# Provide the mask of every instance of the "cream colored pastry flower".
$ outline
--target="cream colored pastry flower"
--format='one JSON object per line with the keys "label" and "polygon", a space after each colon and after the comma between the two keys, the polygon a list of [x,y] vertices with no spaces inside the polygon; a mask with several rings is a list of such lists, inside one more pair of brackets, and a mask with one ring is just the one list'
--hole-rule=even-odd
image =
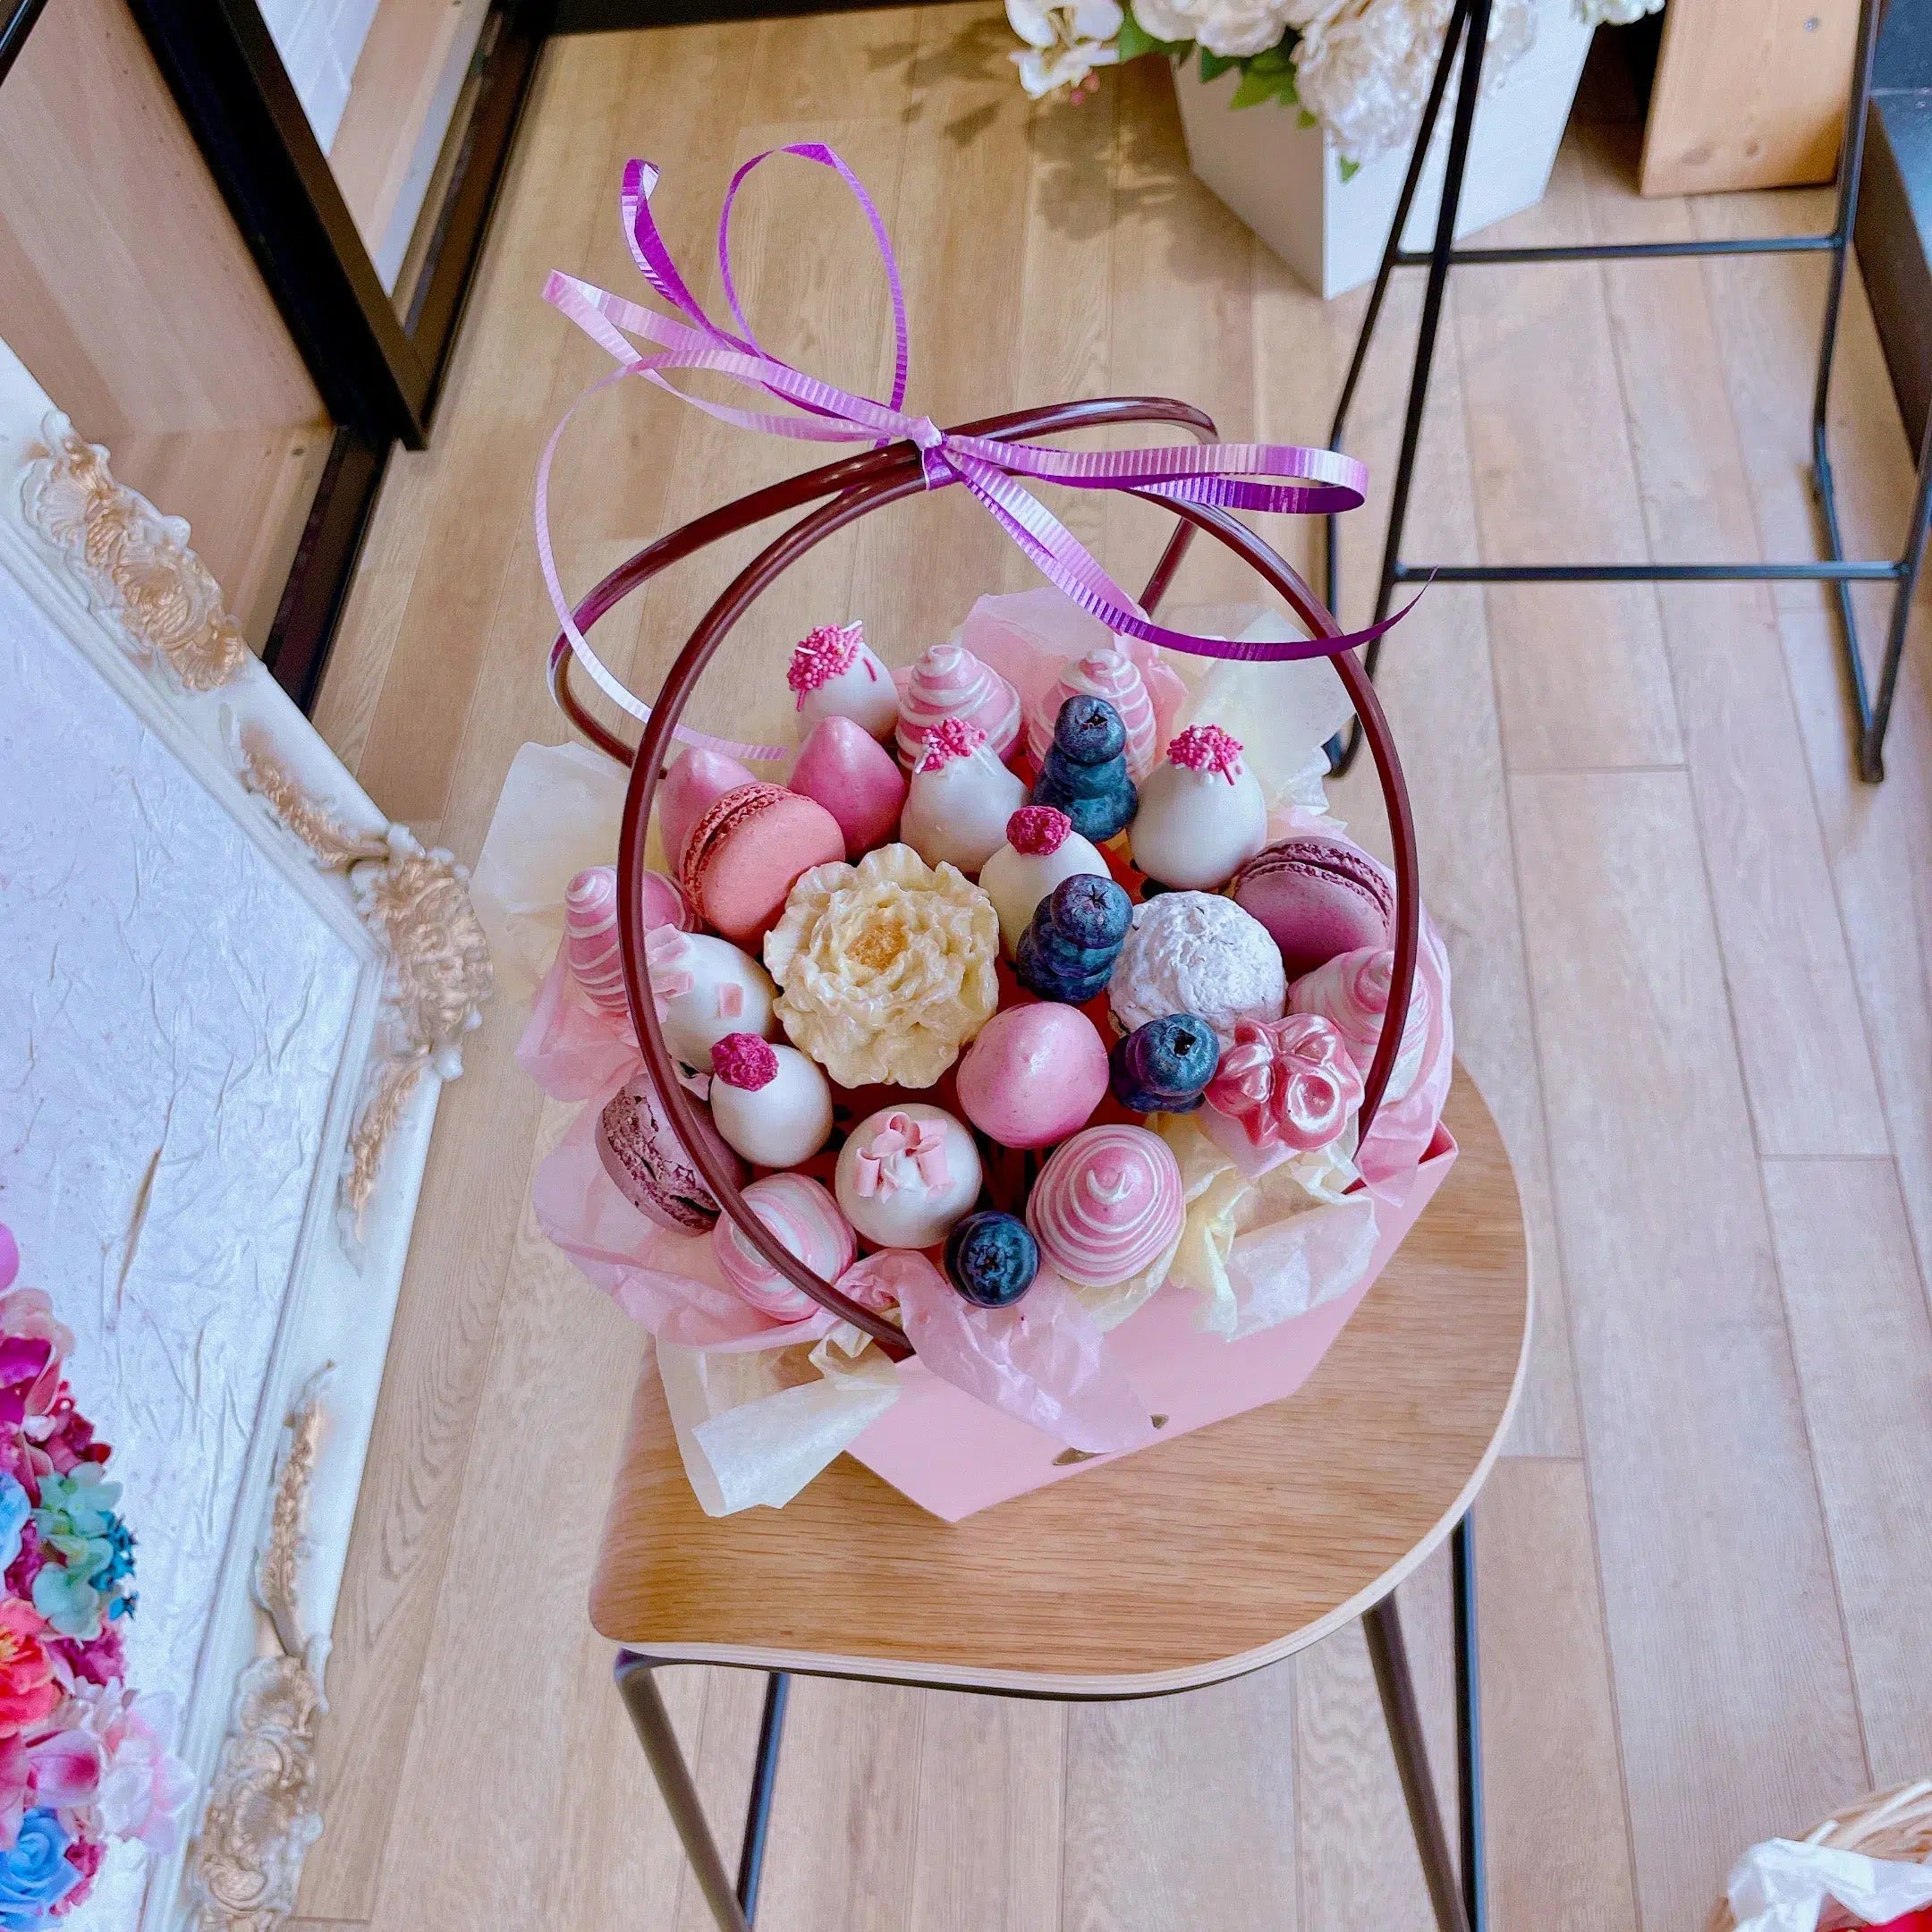
{"label": "cream colored pastry flower", "polygon": [[996,1010],[999,924],[991,899],[949,863],[930,869],[910,846],[897,843],[865,854],[857,866],[834,861],[807,870],[792,886],[783,916],[764,941],[764,961],[781,990],[775,1009],[791,1039],[846,1088],[878,1083],[920,1089],[935,1083]]}

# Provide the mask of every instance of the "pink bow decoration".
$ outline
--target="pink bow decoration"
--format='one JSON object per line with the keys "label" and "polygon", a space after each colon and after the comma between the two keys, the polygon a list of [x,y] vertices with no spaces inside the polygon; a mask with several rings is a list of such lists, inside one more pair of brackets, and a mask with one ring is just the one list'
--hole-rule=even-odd
{"label": "pink bow decoration", "polygon": [[928,1190],[945,1185],[949,1178],[944,1123],[918,1120],[895,1110],[856,1156],[856,1190],[860,1198],[886,1198],[916,1180]]}
{"label": "pink bow decoration", "polygon": [[[1115,633],[1199,656],[1267,662],[1328,656],[1378,638],[1406,612],[1362,631],[1328,638],[1237,642],[1171,630],[1153,623],[1021,479],[1240,510],[1327,515],[1359,506],[1367,488],[1365,466],[1339,452],[1275,444],[1180,444],[1117,451],[1073,450],[953,432],[903,410],[911,344],[902,281],[882,216],[856,174],[831,148],[805,141],[757,155],[733,174],[721,207],[716,243],[721,281],[736,332],[708,318],[675,264],[650,209],[660,171],[640,159],[626,163],[620,199],[628,246],[649,288],[681,317],[679,320],[556,271],[548,277],[544,296],[609,353],[617,368],[589,388],[555,428],[540,457],[535,489],[535,532],[540,565],[562,629],[550,655],[552,679],[565,653],[572,653],[607,697],[640,722],[650,711],[592,651],[562,589],[549,531],[547,486],[555,452],[570,419],[591,394],[627,375],[639,376],[724,423],[798,441],[885,446],[903,439],[918,446],[927,489],[962,485],[1051,582]],[[745,177],[773,153],[791,154],[835,172],[853,195],[869,225],[886,274],[894,319],[895,369],[888,401],[863,397],[798,370],[760,347],[741,309],[732,272],[729,241],[730,208]],[[664,371],[678,369],[708,369],[797,408],[778,412],[731,406],[677,389]],[[782,758],[785,748],[724,741],[681,725],[674,735],[754,762]],[[630,336],[657,345],[654,353],[640,353]]]}
{"label": "pink bow decoration", "polygon": [[1224,1053],[1206,1097],[1209,1105],[1235,1122],[1256,1149],[1280,1145],[1302,1154],[1327,1147],[1341,1135],[1363,1099],[1363,1083],[1334,1024],[1317,1014],[1293,1014],[1279,1021],[1238,1020],[1233,1045]]}
{"label": "pink bow decoration", "polygon": [[691,992],[695,984],[687,935],[674,927],[653,928],[646,936],[646,969],[659,1025],[665,1021],[669,1001]]}

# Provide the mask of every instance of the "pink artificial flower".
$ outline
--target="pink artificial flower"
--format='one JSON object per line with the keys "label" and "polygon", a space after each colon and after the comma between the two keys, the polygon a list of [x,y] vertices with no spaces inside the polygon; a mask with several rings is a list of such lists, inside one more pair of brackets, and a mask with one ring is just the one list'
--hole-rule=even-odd
{"label": "pink artificial flower", "polygon": [[125,1674],[124,1651],[121,1627],[123,1618],[106,1622],[99,1634],[91,1640],[58,1639],[52,1644],[60,1665],[64,1666],[71,1681],[71,1687],[77,1690],[80,1685],[108,1686],[120,1681]]}
{"label": "pink artificial flower", "polygon": [[38,1525],[30,1519],[21,1529],[21,1546],[13,1563],[6,1570],[4,1577],[6,1594],[30,1601],[34,1579],[47,1560],[40,1544]]}
{"label": "pink artificial flower", "polygon": [[55,1663],[47,1648],[47,1624],[30,1603],[11,1597],[0,1602],[0,1733],[27,1730],[49,1715],[60,1699],[61,1690],[55,1681]]}
{"label": "pink artificial flower", "polygon": [[98,1837],[83,1835],[73,1838],[64,1854],[66,1860],[80,1875],[80,1881],[51,1907],[52,1915],[57,1918],[72,1911],[89,1896],[105,1856],[105,1844]]}
{"label": "pink artificial flower", "polygon": [[180,1839],[177,1815],[193,1791],[193,1775],[170,1749],[176,1721],[175,1699],[165,1692],[137,1693],[121,1685],[78,1685],[66,1715],[99,1743],[104,1763],[94,1801],[103,1831],[109,1836],[135,1838],[162,1854],[173,1851]]}
{"label": "pink artificial flower", "polygon": [[33,1802],[64,1812],[80,1810],[94,1803],[106,1765],[102,1746],[91,1731],[76,1726],[81,1709],[77,1699],[70,1699],[67,1727],[47,1733],[27,1745],[27,1756],[30,1768]]}
{"label": "pink artificial flower", "polygon": [[27,1749],[18,1732],[0,1739],[0,1849],[11,1850],[16,1841],[28,1804],[31,1780],[31,1771]]}
{"label": "pink artificial flower", "polygon": [[75,1346],[72,1331],[54,1315],[52,1300],[43,1289],[20,1287],[0,1295],[0,1335],[47,1342],[56,1361],[64,1361]]}
{"label": "pink artificial flower", "polygon": [[106,1462],[111,1453],[107,1445],[95,1441],[92,1424],[77,1410],[68,1389],[64,1383],[40,1412],[30,1411],[23,1428],[37,1463],[43,1464],[57,1473],[67,1474],[80,1462]]}

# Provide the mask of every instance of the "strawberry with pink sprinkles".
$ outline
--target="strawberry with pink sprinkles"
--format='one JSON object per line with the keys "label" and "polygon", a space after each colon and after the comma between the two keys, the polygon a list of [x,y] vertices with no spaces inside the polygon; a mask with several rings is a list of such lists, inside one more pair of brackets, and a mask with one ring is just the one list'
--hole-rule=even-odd
{"label": "strawberry with pink sprinkles", "polygon": [[785,674],[804,732],[828,716],[847,716],[876,738],[890,737],[897,725],[899,711],[896,690],[890,674],[865,642],[862,623],[856,620],[848,625],[818,625],[795,645]]}
{"label": "strawberry with pink sprinkles", "polygon": [[1213,724],[1188,726],[1172,740],[1165,753],[1170,762],[1195,772],[1216,772],[1232,786],[1241,767],[1242,743],[1222,727]]}

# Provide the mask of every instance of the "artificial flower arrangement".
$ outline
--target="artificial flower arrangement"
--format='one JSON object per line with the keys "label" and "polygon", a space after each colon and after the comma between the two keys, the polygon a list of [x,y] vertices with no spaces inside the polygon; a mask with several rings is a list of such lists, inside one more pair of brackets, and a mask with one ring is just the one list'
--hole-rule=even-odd
{"label": "artificial flower arrangement", "polygon": [[20,1254],[11,1233],[0,1224],[0,1932],[26,1932],[55,1923],[87,1898],[111,1841],[133,1840],[163,1852],[177,1843],[176,1816],[193,1786],[188,1769],[170,1750],[176,1715],[171,1696],[140,1692],[126,1682],[123,1636],[135,1607],[133,1538],[117,1512],[121,1487],[106,1475],[110,1452],[76,1406],[63,1368],[74,1341],[43,1290],[16,1285]]}
{"label": "artificial flower arrangement", "polygon": [[[1181,63],[1197,56],[1203,82],[1237,68],[1241,75],[1229,105],[1240,109],[1274,102],[1297,110],[1304,125],[1320,124],[1335,143],[1344,182],[1365,162],[1412,141],[1453,10],[1452,0],[1006,0],[1007,21],[1026,46],[1012,55],[1028,95],[1038,98],[1062,92],[1077,100],[1093,89],[1099,68],[1153,54]],[[1535,39],[1536,0],[1499,0],[1492,9],[1485,65],[1485,86],[1493,86]],[[1577,15],[1585,21],[1627,22],[1659,7],[1664,0],[1572,0]]]}

